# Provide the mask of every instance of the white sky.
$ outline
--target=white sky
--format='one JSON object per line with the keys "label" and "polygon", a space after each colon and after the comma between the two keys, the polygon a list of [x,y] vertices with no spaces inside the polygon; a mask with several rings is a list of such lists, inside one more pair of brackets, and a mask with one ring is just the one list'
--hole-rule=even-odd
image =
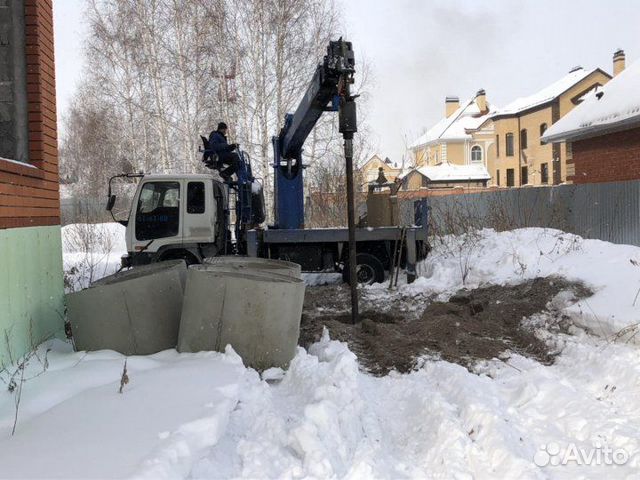
{"label": "white sky", "polygon": [[[489,102],[502,106],[517,97],[531,94],[559,78],[577,64],[589,69],[598,66],[611,73],[613,51],[622,47],[627,55],[627,63],[640,58],[640,2],[633,0],[589,0],[573,1],[551,0],[495,0],[491,1],[457,0],[337,0],[342,6],[345,16],[346,38],[354,43],[357,63],[366,58],[374,78],[367,119],[371,125],[379,152],[395,161],[401,161],[406,137],[409,143],[443,116],[445,95],[457,95],[463,101],[481,88],[485,88]],[[81,41],[85,30],[82,23],[82,0],[54,0],[54,17],[58,103],[59,114],[63,115],[79,78],[82,66]]]}

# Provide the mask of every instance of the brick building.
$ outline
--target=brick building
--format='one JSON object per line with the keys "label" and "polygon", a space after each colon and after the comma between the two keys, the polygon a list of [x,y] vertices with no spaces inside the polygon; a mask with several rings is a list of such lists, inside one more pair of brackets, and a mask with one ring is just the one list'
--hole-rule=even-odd
{"label": "brick building", "polygon": [[614,71],[615,77],[608,83],[591,94],[571,112],[551,127],[542,139],[548,143],[566,142],[576,174],[568,179],[577,184],[632,180],[640,180],[640,60],[625,69],[625,53],[619,49],[614,55],[614,63],[617,67]]}
{"label": "brick building", "polygon": [[10,351],[14,358],[45,338],[62,330],[63,298],[63,285],[60,222],[55,87],[52,0],[0,0],[0,355],[0,360],[6,361]]}

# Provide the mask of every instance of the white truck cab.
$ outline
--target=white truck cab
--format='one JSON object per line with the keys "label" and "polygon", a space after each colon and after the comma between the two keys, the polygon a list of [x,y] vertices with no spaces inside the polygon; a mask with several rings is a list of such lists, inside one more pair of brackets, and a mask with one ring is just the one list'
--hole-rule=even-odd
{"label": "white truck cab", "polygon": [[209,174],[182,174],[178,175],[146,175],[141,178],[132,202],[126,233],[126,242],[129,259],[137,263],[178,258],[184,258],[190,263],[200,262],[204,256],[215,256],[224,248],[226,237],[226,186]]}

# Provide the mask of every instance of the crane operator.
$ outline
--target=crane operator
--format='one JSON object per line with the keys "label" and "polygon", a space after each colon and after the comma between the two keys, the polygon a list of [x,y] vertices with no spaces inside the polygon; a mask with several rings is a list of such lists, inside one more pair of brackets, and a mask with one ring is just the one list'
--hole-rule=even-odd
{"label": "crane operator", "polygon": [[[228,180],[233,174],[237,172],[239,163],[239,155],[234,151],[238,149],[238,144],[229,144],[227,140],[227,134],[228,128],[226,123],[220,122],[218,125],[216,130],[211,132],[209,138],[209,149],[213,151],[218,157],[218,162],[221,176],[224,180]],[[222,167],[227,167],[223,169]]]}

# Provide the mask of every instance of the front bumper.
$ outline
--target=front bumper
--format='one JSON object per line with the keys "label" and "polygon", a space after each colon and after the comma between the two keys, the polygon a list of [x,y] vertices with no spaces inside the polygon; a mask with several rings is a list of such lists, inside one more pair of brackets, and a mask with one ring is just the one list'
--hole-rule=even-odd
{"label": "front bumper", "polygon": [[144,252],[136,253],[129,252],[121,257],[121,264],[122,268],[130,268],[135,266],[144,265],[148,264],[152,262],[152,255],[148,253]]}

